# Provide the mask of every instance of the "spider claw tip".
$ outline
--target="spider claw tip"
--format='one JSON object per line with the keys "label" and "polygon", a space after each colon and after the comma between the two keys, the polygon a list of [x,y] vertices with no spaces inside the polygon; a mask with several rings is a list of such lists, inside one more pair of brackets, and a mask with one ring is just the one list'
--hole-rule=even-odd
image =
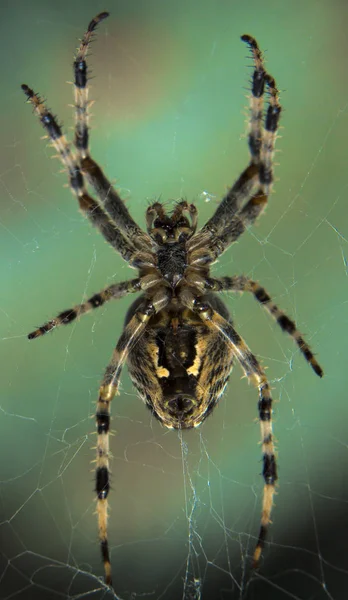
{"label": "spider claw tip", "polygon": [[324,374],[323,369],[319,366],[321,365],[316,364],[314,365],[312,365],[312,367],[315,373],[321,378],[325,375]]}
{"label": "spider claw tip", "polygon": [[36,330],[32,332],[27,335],[27,337],[29,340],[36,339],[34,338],[39,337],[40,333],[39,330]]}
{"label": "spider claw tip", "polygon": [[106,18],[111,14],[105,10],[104,12],[100,13],[94,18],[92,20],[89,24],[87,32],[93,32],[100,21],[104,20]]}
{"label": "spider claw tip", "polygon": [[27,84],[23,84],[22,83],[21,88],[26,95],[30,98],[32,95],[32,91]]}
{"label": "spider claw tip", "polygon": [[257,44],[255,38],[248,34],[243,34],[240,39],[244,42],[245,42],[252,48],[257,48]]}

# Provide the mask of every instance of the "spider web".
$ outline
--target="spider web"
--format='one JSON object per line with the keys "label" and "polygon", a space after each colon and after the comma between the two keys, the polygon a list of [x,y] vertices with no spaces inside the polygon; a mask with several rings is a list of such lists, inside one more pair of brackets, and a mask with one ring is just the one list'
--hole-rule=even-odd
{"label": "spider web", "polygon": [[[347,541],[347,420],[345,346],[347,315],[347,185],[345,161],[348,118],[346,64],[345,5],[327,0],[303,3],[184,1],[165,3],[155,0],[56,3],[15,1],[3,8],[1,44],[3,60],[1,193],[2,267],[1,315],[2,389],[0,404],[1,450],[1,599],[109,598],[170,600],[242,599],[344,599],[348,585]],[[67,128],[72,124],[71,89],[63,83],[69,78],[73,47],[92,15],[109,9],[112,17],[102,26],[90,60],[95,76],[90,96],[95,100],[92,137],[92,154],[116,182],[133,215],[143,225],[146,205],[160,195],[162,200],[184,197],[197,202],[201,224],[212,214],[227,185],[231,184],[249,160],[243,125],[247,65],[251,64],[238,37],[245,32],[255,35],[266,52],[267,64],[283,92],[282,138],[277,142],[277,181],[265,216],[215,265],[215,275],[243,273],[261,282],[281,308],[293,317],[318,356],[326,374],[322,381],[315,377],[294,346],[251,297],[224,295],[237,329],[266,368],[275,396],[274,427],[278,450],[279,488],[261,570],[254,574],[249,567],[260,521],[262,485],[256,391],[249,386],[236,364],[226,392],[212,416],[196,431],[181,433],[163,430],[138,399],[124,369],[121,394],[113,404],[111,517],[108,525],[116,592],[110,591],[102,584],[93,489],[94,412],[99,380],[122,328],[123,317],[132,299],[124,298],[32,344],[25,339],[29,330],[112,282],[133,277],[129,269],[79,215],[51,150],[39,140],[39,125],[24,102],[18,86],[24,81],[42,93]]]}

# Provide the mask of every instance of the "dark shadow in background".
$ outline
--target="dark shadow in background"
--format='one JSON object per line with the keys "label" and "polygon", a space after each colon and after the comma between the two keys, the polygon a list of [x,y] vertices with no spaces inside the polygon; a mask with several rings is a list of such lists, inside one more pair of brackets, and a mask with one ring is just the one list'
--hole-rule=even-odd
{"label": "dark shadow in background", "polygon": [[[331,514],[323,510],[316,522],[320,553],[311,523],[297,536],[296,546],[288,547],[282,546],[281,540],[267,547],[261,570],[255,574],[250,573],[250,559],[243,560],[239,569],[232,567],[234,584],[231,580],[230,567],[226,561],[219,561],[218,568],[207,563],[205,557],[197,557],[196,563],[202,575],[201,582],[187,579],[185,596],[183,596],[185,564],[172,582],[173,565],[158,573],[157,587],[153,589],[153,571],[156,567],[156,553],[161,551],[160,543],[151,555],[145,552],[142,543],[131,551],[124,548],[123,559],[118,565],[114,565],[115,584],[118,597],[98,585],[98,580],[88,574],[66,566],[50,565],[49,560],[26,553],[9,563],[7,559],[1,561],[1,570],[5,575],[2,580],[1,599],[12,597],[18,600],[56,600],[60,598],[76,598],[109,599],[117,597],[123,600],[132,600],[139,597],[155,600],[162,597],[168,600],[285,600],[289,598],[298,598],[302,600],[346,600],[348,587],[348,564],[347,549],[348,513],[344,509]],[[135,562],[143,565],[144,570],[141,578],[143,589],[138,589],[128,565]],[[117,572],[122,582],[122,588],[117,586]],[[146,589],[147,574],[150,585]],[[289,515],[289,526],[294,526]]]}

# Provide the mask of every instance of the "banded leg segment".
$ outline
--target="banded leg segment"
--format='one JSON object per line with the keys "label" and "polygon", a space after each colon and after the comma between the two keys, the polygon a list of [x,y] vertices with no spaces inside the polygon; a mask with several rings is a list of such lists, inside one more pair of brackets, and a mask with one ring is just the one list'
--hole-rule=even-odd
{"label": "banded leg segment", "polygon": [[[250,102],[250,112],[249,147],[251,155],[251,163],[259,164],[259,179],[261,186],[261,192],[268,196],[271,190],[271,184],[273,180],[272,164],[274,145],[281,111],[281,107],[279,101],[279,92],[276,86],[274,78],[266,72],[261,51],[256,41],[252,36],[245,34],[241,38],[249,47],[252,53],[255,67],[252,82]],[[270,97],[264,127],[262,123],[263,119],[264,91],[265,85],[266,84]]]}
{"label": "banded leg segment", "polygon": [[236,182],[230,189],[226,195],[222,200],[213,215],[200,230],[196,235],[191,238],[190,243],[190,248],[203,240],[203,234],[213,235],[217,235],[225,225],[231,221],[239,210],[244,200],[249,198],[258,181],[258,168],[255,164],[251,164],[245,169]]}
{"label": "banded leg segment", "polygon": [[[231,207],[224,199],[214,215],[202,229],[210,232],[210,239],[208,242],[212,252],[215,255],[214,259],[227,249],[229,245],[237,240],[247,227],[253,224],[264,210],[267,204],[273,181],[273,174],[272,163],[274,147],[281,109],[279,102],[278,93],[274,80],[271,76],[266,75],[266,80],[270,90],[270,102],[266,116],[265,129],[262,139],[260,155],[260,162],[258,168],[258,178],[259,186],[256,192],[246,203],[241,209],[232,202],[234,214],[231,219]],[[224,227],[217,232],[215,223],[216,219],[223,221]],[[255,165],[253,164],[248,168],[255,169]],[[207,239],[204,244],[207,245]]]}
{"label": "banded leg segment", "polygon": [[258,409],[260,424],[263,459],[263,472],[264,484],[260,531],[253,558],[253,566],[257,567],[265,541],[270,520],[277,478],[277,466],[273,439],[272,422],[272,400],[270,387],[264,371],[257,359],[252,353],[244,341],[236,331],[232,324],[225,319],[208,304],[195,297],[193,293],[187,289],[182,292],[181,299],[186,306],[200,317],[207,326],[216,328],[225,339],[226,343],[231,345],[234,353],[249,381],[253,383],[258,389],[259,393]]}
{"label": "banded leg segment", "polygon": [[96,193],[100,202],[114,224],[122,233],[129,243],[142,250],[149,251],[152,245],[150,237],[140,228],[130,215],[126,206],[97,163],[88,155],[81,160],[81,169],[83,174]]}
{"label": "banded leg segment", "polygon": [[97,25],[110,15],[106,12],[102,12],[95,17],[90,23],[82,39],[74,61],[74,84],[75,106],[75,135],[74,142],[79,160],[87,156],[88,152],[89,133],[88,132],[88,109],[89,105],[88,98],[88,72],[86,60],[88,49]]}
{"label": "banded leg segment", "polygon": [[190,266],[198,267],[207,266],[215,262],[218,257],[233,243],[254,223],[265,208],[267,204],[267,196],[263,194],[261,190],[259,190],[231,220],[222,232],[218,236],[211,232],[200,239],[199,234],[196,243],[194,235],[188,243],[189,256]]}
{"label": "banded leg segment", "polygon": [[[246,181],[246,187],[244,191],[249,195],[252,188],[251,182],[260,184],[257,190],[242,208],[235,202],[237,196],[223,200],[213,216],[201,230],[210,232],[209,244],[213,249],[213,253],[218,250],[217,257],[242,235],[247,227],[253,224],[264,210],[266,208],[273,181],[273,175],[272,162],[274,146],[280,113],[280,108],[277,91],[275,86],[272,90],[271,100],[267,113],[264,135],[261,146],[261,161],[258,168],[257,178]],[[216,225],[222,219],[224,227],[217,230]],[[256,166],[252,164],[249,168],[252,173]],[[239,200],[244,199],[243,194],[239,194]]]}
{"label": "banded leg segment", "polygon": [[70,187],[77,198],[81,210],[94,226],[98,228],[101,233],[108,243],[115,248],[127,262],[131,262],[131,259],[136,250],[134,245],[126,239],[104,212],[100,206],[88,193],[84,184],[84,179],[78,164],[63,133],[54,116],[48,110],[39,95],[23,83],[22,88],[28,98],[46,131],[61,161],[68,171]]}
{"label": "banded leg segment", "polygon": [[135,343],[139,340],[151,318],[166,306],[170,299],[169,292],[163,287],[156,293],[152,299],[144,302],[126,326],[117,344],[109,364],[106,369],[100,388],[96,414],[97,432],[96,483],[98,524],[100,544],[106,583],[111,586],[112,582],[111,568],[107,532],[108,505],[109,481],[109,440],[110,418],[110,403],[117,392],[122,368],[127,359],[128,355]]}
{"label": "banded leg segment", "polygon": [[233,291],[248,292],[252,293],[257,301],[264,306],[268,313],[275,319],[282,330],[290,335],[295,341],[304,357],[314,371],[320,377],[324,376],[323,370],[315,358],[309,346],[297,328],[295,322],[288,317],[272,300],[267,291],[255,281],[244,276],[236,276],[232,277],[213,278],[209,279],[209,289],[216,292],[223,291]]}
{"label": "banded leg segment", "polygon": [[[214,236],[228,236],[227,228],[231,229],[231,221],[240,210],[244,201],[249,199],[253,192],[253,199],[262,198],[265,205],[270,192],[273,179],[272,163],[274,147],[281,110],[279,99],[279,93],[276,87],[275,80],[265,71],[261,52],[255,39],[248,35],[243,35],[241,39],[247,43],[252,52],[255,66],[252,82],[250,106],[251,110],[249,133],[249,148],[251,156],[250,164],[231,188],[223,199],[212,217],[204,226],[200,232],[209,232]],[[264,95],[265,84],[267,86],[270,96],[264,127],[262,126]]]}
{"label": "banded leg segment", "polygon": [[95,161],[90,157],[89,150],[88,110],[89,106],[88,95],[88,68],[86,59],[90,43],[97,27],[100,22],[109,16],[109,12],[102,12],[91,21],[82,39],[74,61],[74,83],[75,105],[75,135],[74,142],[82,172],[86,177],[88,182],[94,189],[103,207],[122,234],[138,248],[148,250],[151,246],[149,238],[131,217],[124,203],[118,194]]}
{"label": "banded leg segment", "polygon": [[255,39],[248,35],[242,35],[241,40],[247,43],[252,51],[255,67],[252,80],[250,103],[250,115],[248,140],[250,153],[250,164],[243,172],[237,181],[230,189],[220,204],[212,218],[203,229],[205,229],[209,222],[209,230],[214,224],[219,229],[239,210],[243,201],[250,196],[253,186],[257,183],[259,170],[263,129],[262,125],[264,100],[264,90],[267,75],[264,66],[262,55]]}
{"label": "banded leg segment", "polygon": [[271,191],[273,180],[273,158],[275,142],[277,137],[277,132],[281,111],[281,107],[279,101],[279,92],[276,86],[274,78],[267,74],[266,79],[267,86],[270,94],[269,105],[267,111],[265,123],[265,130],[263,134],[261,148],[261,157],[259,177],[263,192],[268,196]]}
{"label": "banded leg segment", "polygon": [[97,164],[89,155],[88,100],[88,68],[86,59],[89,47],[97,26],[100,22],[110,15],[106,12],[102,12],[91,21],[82,39],[75,58],[74,65],[75,118],[75,135],[74,142],[81,167],[83,173],[96,192],[106,212],[125,237],[130,238],[136,247],[149,249],[150,245],[148,237],[130,216],[128,211],[122,200],[114,189]]}
{"label": "banded leg segment", "polygon": [[28,339],[34,339],[43,335],[55,328],[59,326],[69,324],[81,315],[101,306],[106,302],[112,299],[118,299],[130,293],[141,291],[141,279],[135,279],[111,285],[100,292],[94,295],[85,302],[67,310],[63,311],[55,317],[28,335]]}
{"label": "banded leg segment", "polygon": [[251,36],[246,34],[240,37],[249,47],[252,53],[254,64],[254,70],[252,80],[250,102],[250,119],[248,140],[252,163],[259,164],[261,151],[261,146],[263,131],[262,122],[263,118],[264,92],[266,78],[267,74],[264,65],[262,54],[255,39]]}

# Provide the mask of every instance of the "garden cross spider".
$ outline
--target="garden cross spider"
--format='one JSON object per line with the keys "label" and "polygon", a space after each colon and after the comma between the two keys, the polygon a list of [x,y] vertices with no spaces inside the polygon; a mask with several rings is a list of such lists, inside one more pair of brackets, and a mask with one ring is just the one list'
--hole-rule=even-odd
{"label": "garden cross spider", "polygon": [[[74,61],[75,119],[74,152],[70,147],[55,117],[47,109],[40,96],[26,85],[21,85],[68,172],[70,186],[78,201],[81,211],[131,267],[138,269],[138,277],[128,281],[112,284],[83,303],[66,310],[28,335],[29,339],[37,338],[58,326],[70,323],[79,316],[112,300],[137,292],[142,293],[128,310],[123,331],[105,373],[100,387],[96,413],[97,436],[96,483],[98,527],[106,583],[111,586],[112,580],[107,531],[109,480],[109,450],[110,404],[118,390],[122,366],[127,362],[131,378],[142,399],[158,420],[168,428],[187,429],[200,425],[216,405],[227,383],[234,358],[239,362],[246,376],[259,390],[258,408],[262,443],[264,484],[261,523],[253,560],[254,567],[258,565],[270,521],[277,471],[272,429],[272,401],[270,387],[263,368],[235,329],[227,309],[217,293],[225,290],[252,293],[256,299],[294,340],[316,374],[322,377],[323,371],[293,321],[276,306],[264,288],[244,275],[210,277],[210,265],[256,221],[266,207],[273,180],[272,157],[281,110],[278,91],[274,80],[265,69],[261,52],[255,39],[247,34],[241,38],[250,48],[255,66],[251,86],[249,141],[250,163],[228,191],[213,215],[196,234],[197,208],[185,201],[178,202],[169,216],[162,205],[157,201],[146,210],[147,234],[142,230],[131,217],[125,205],[89,152],[87,52],[96,27],[109,14],[103,11],[91,21],[82,39]],[[270,92],[267,111],[263,117],[264,87]],[[93,199],[86,189],[85,180],[94,190],[98,200]]]}

